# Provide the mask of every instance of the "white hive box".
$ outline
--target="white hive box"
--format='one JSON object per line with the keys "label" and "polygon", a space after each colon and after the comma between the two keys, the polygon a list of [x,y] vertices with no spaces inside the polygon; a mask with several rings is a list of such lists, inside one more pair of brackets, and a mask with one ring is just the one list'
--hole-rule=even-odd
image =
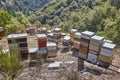
{"label": "white hive box", "polygon": [[108,43],[104,43],[101,48],[100,54],[110,57],[112,56],[113,50],[116,46],[115,44]]}
{"label": "white hive box", "polygon": [[96,64],[98,60],[98,56],[94,54],[90,53],[88,53],[87,61],[88,61],[92,63]]}

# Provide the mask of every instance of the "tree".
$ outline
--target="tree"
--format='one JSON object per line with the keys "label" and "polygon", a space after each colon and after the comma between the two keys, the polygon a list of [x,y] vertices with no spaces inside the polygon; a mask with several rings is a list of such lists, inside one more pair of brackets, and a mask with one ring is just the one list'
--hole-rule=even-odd
{"label": "tree", "polygon": [[6,24],[9,24],[11,19],[14,17],[6,11],[2,9],[0,9],[0,26],[2,26],[4,28]]}
{"label": "tree", "polygon": [[18,21],[18,23],[19,21],[21,25],[22,23],[23,27],[29,27],[31,25],[27,17],[21,12],[16,12],[15,14],[16,18]]}

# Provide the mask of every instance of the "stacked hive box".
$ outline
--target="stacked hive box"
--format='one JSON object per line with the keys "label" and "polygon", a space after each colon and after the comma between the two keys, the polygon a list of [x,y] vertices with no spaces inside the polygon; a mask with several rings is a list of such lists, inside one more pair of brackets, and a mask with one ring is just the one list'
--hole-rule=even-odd
{"label": "stacked hive box", "polygon": [[100,52],[100,50],[104,40],[104,37],[99,36],[95,35],[96,36],[91,37],[89,47],[89,51],[87,61],[91,62],[92,63],[96,64],[98,60],[98,56]]}
{"label": "stacked hive box", "polygon": [[77,31],[76,29],[71,29],[70,34],[71,39],[70,43],[73,47],[74,42],[74,38],[75,34]]}
{"label": "stacked hive box", "polygon": [[56,28],[53,30],[55,42],[59,42],[61,39],[61,28]]}
{"label": "stacked hive box", "polygon": [[94,36],[95,33],[93,32],[87,31],[85,31],[81,33],[80,46],[78,57],[79,57],[86,60],[87,58],[88,53],[89,49],[90,38],[93,36]]}
{"label": "stacked hive box", "polygon": [[100,51],[99,60],[99,65],[105,68],[109,68],[109,66],[112,62],[113,58],[113,51],[116,45],[114,44],[105,42],[102,46]]}
{"label": "stacked hive box", "polygon": [[63,40],[62,41],[62,45],[64,46],[68,46],[70,43],[70,36],[64,36]]}
{"label": "stacked hive box", "polygon": [[35,48],[30,48],[29,50],[29,54],[30,60],[35,60],[37,55],[37,50],[39,49]]}
{"label": "stacked hive box", "polygon": [[12,54],[13,52],[18,54],[21,59],[27,59],[28,57],[28,49],[27,38],[27,34],[12,34],[14,35],[10,35],[6,38],[8,39],[9,49]]}
{"label": "stacked hive box", "polygon": [[47,34],[47,28],[41,28],[41,34]]}
{"label": "stacked hive box", "polygon": [[76,31],[74,39],[74,43],[73,48],[75,49],[79,49],[80,43],[80,38],[81,34],[77,32]]}
{"label": "stacked hive box", "polygon": [[49,33],[47,34],[48,40],[49,41],[54,41],[54,34],[53,33]]}
{"label": "stacked hive box", "polygon": [[4,35],[4,31],[2,27],[0,27],[0,40]]}
{"label": "stacked hive box", "polygon": [[46,58],[47,52],[47,38],[46,34],[37,34],[38,42],[38,52],[40,56],[40,57],[45,58]]}
{"label": "stacked hive box", "polygon": [[26,28],[26,33],[32,35],[36,34],[35,33],[36,28],[34,27],[29,27],[31,28]]}
{"label": "stacked hive box", "polygon": [[55,57],[57,54],[57,47],[56,43],[47,43],[47,52],[48,50],[47,55],[48,58]]}
{"label": "stacked hive box", "polygon": [[52,32],[53,31],[49,30],[48,29],[47,34],[52,33]]}
{"label": "stacked hive box", "polygon": [[61,38],[63,38],[66,34],[65,33],[61,33]]}

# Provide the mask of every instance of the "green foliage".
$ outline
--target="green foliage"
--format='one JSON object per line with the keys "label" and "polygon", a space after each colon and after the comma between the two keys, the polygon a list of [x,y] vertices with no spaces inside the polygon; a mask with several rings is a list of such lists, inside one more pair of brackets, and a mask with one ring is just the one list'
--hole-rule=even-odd
{"label": "green foliage", "polygon": [[15,15],[16,10],[18,13],[18,11],[22,11],[23,13],[28,15],[35,11],[36,11],[42,7],[43,6],[45,6],[43,5],[49,2],[49,0],[8,0],[9,2],[3,0],[1,1],[0,2],[0,7],[2,7],[10,13],[14,15]]}
{"label": "green foliage", "polygon": [[23,67],[18,59],[16,54],[14,53],[11,54],[7,53],[3,53],[1,50],[0,53],[0,73],[4,75],[6,79],[7,80],[13,80],[16,76],[20,74],[23,69]]}
{"label": "green foliage", "polygon": [[21,29],[27,27],[29,27],[31,25],[27,17],[21,12],[16,12],[15,15],[17,17],[14,17],[6,11],[2,9],[0,9],[0,26],[3,27],[6,35],[13,33],[15,33]]}
{"label": "green foliage", "polygon": [[[69,32],[71,28],[75,28],[79,30],[78,31],[90,30],[91,31],[97,32],[98,35],[102,35],[103,36],[107,39],[109,39],[113,41],[115,43],[119,44],[119,40],[118,36],[120,36],[119,33],[118,35],[120,29],[119,28],[119,18],[120,12],[118,8],[119,8],[117,3],[114,0],[114,4],[118,6],[115,7],[110,4],[112,0],[54,0],[56,1],[52,1],[46,5],[41,9],[33,14],[29,17],[30,22],[34,23],[34,22],[38,21],[43,24],[48,24],[53,27],[61,27],[63,32]],[[111,36],[112,34],[112,38]],[[116,1],[118,2],[117,0]]]}

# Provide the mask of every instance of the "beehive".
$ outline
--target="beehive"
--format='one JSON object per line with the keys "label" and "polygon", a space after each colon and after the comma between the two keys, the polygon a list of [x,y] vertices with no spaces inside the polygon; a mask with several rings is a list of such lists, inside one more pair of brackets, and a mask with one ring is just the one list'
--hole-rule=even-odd
{"label": "beehive", "polygon": [[43,34],[47,34],[47,28],[41,28],[41,32],[39,33]]}
{"label": "beehive", "polygon": [[39,57],[42,58],[46,58],[47,56],[47,38],[46,34],[36,34],[36,35],[38,39],[38,49]]}
{"label": "beehive", "polygon": [[47,57],[51,58],[49,57],[55,57],[57,54],[57,47],[56,43],[47,43]]}
{"label": "beehive", "polygon": [[113,54],[114,56],[113,51],[116,45],[114,44],[105,42],[102,46],[100,51],[99,60],[105,61],[106,62],[111,63],[113,59]]}
{"label": "beehive", "polygon": [[97,64],[98,60],[98,56],[100,52],[101,47],[102,43],[103,45],[104,37],[99,36],[95,35],[94,36],[90,38],[89,51],[87,59],[87,61],[92,63]]}
{"label": "beehive", "polygon": [[77,32],[75,34],[74,41],[73,48],[78,49],[79,49],[80,45],[80,40],[81,34]]}
{"label": "beehive", "polygon": [[0,27],[0,40],[4,35],[4,31],[2,27]]}
{"label": "beehive", "polygon": [[[77,56],[84,59],[87,59],[88,51],[89,51],[89,43],[90,43],[90,38],[96,34],[94,32],[90,32],[90,31],[85,31],[81,33],[81,39],[80,39],[80,50],[79,51],[80,51],[80,54]],[[83,55],[84,55],[84,56]],[[82,56],[83,56],[83,57]]]}
{"label": "beehive", "polygon": [[39,49],[42,48],[46,47],[45,48],[47,47],[47,38],[46,34],[38,34],[36,35],[38,39],[38,45]]}
{"label": "beehive", "polygon": [[[28,49],[27,38],[27,34],[11,34],[13,35],[8,35],[7,39],[8,39],[9,48],[10,52],[11,52],[15,51],[13,52],[19,55],[18,56],[22,59],[27,59],[28,57]],[[14,49],[14,50],[13,51],[13,49]]]}
{"label": "beehive", "polygon": [[36,48],[30,48],[29,50],[29,54],[30,60],[35,60],[37,56],[38,49]]}
{"label": "beehive", "polygon": [[36,28],[34,27],[29,27],[31,28],[26,28],[26,33],[32,35],[34,35],[36,30]]}
{"label": "beehive", "polygon": [[53,33],[49,33],[47,34],[48,40],[49,41],[54,41],[54,34]]}
{"label": "beehive", "polygon": [[62,45],[64,46],[68,46],[70,43],[70,36],[64,36],[63,40],[62,41]]}
{"label": "beehive", "polygon": [[78,31],[75,29],[71,29],[70,34],[71,39],[74,39],[75,33]]}
{"label": "beehive", "polygon": [[55,28],[53,31],[54,35],[54,39],[59,42],[61,39],[61,28]]}

